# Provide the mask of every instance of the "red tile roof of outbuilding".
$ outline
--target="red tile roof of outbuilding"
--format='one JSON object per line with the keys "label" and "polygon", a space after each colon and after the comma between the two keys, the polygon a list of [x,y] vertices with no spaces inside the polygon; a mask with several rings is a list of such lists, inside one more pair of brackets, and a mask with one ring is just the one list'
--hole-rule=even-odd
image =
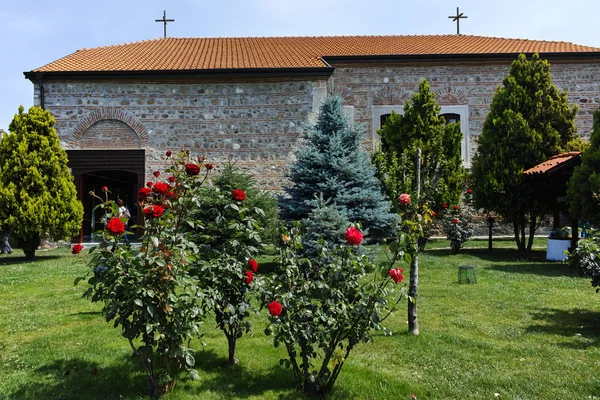
{"label": "red tile roof of outbuilding", "polygon": [[572,160],[581,156],[581,152],[574,151],[572,152],[562,153],[549,158],[544,162],[537,165],[523,172],[525,173],[523,174],[532,176],[537,175],[548,174],[558,169]]}

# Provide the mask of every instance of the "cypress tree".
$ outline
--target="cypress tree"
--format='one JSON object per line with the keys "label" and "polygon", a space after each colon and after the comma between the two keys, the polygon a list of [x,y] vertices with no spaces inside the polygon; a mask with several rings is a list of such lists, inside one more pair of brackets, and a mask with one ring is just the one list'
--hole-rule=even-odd
{"label": "cypress tree", "polygon": [[414,194],[416,186],[415,161],[417,147],[422,150],[421,187],[420,202],[427,204],[432,210],[440,211],[442,204],[458,204],[463,190],[465,175],[460,147],[462,138],[459,123],[446,123],[445,118],[439,115],[441,108],[435,100],[435,96],[426,80],[421,80],[418,91],[405,103],[403,116],[393,112],[384,125],[378,132],[381,139],[381,151],[374,155],[374,161],[378,171],[378,176],[383,183],[389,197],[396,200],[401,193]]}
{"label": "cypress tree", "polygon": [[[511,65],[509,73],[494,96],[479,139],[477,153],[474,157],[472,166],[474,199],[476,207],[495,212],[513,224],[515,238],[519,251],[530,250],[533,243],[534,234],[539,220],[547,214],[550,207],[547,199],[523,185],[523,171],[544,161],[549,157],[566,150],[576,131],[574,123],[576,107],[570,107],[565,92],[559,91],[553,83],[549,64],[535,53],[529,61],[522,53]],[[529,226],[529,238],[527,244],[525,226]]]}
{"label": "cypress tree", "polygon": [[324,201],[331,201],[344,217],[353,222],[359,222],[363,228],[368,229],[371,238],[378,238],[390,235],[395,229],[397,222],[397,216],[390,212],[391,204],[381,193],[381,185],[375,174],[375,169],[371,163],[369,154],[361,149],[361,140],[363,132],[357,125],[350,123],[344,111],[340,98],[336,96],[330,96],[324,100],[316,125],[305,135],[306,145],[296,153],[297,161],[291,165],[288,175],[293,185],[284,188],[285,194],[280,200],[280,206],[282,217],[295,220],[306,218],[315,206],[315,196],[322,197]]}
{"label": "cypress tree", "polygon": [[82,222],[83,208],[78,199],[75,186],[67,165],[67,154],[61,147],[54,127],[55,119],[49,112],[33,106],[26,114],[21,106],[10,125],[8,134],[0,142],[0,230],[10,231],[20,242],[27,259],[33,259],[41,238],[47,231],[54,239],[65,239],[79,231]]}

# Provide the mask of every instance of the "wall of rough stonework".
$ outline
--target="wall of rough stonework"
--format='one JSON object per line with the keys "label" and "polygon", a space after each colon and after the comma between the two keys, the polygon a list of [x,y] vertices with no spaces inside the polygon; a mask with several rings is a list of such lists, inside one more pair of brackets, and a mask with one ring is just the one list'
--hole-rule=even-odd
{"label": "wall of rough stonework", "polygon": [[165,167],[164,155],[167,150],[190,149],[192,153],[205,156],[212,162],[235,160],[258,178],[262,187],[273,190],[280,189],[283,169],[292,162],[293,153],[306,123],[315,118],[314,111],[326,94],[326,81],[299,80],[250,82],[177,82],[173,83],[124,81],[118,82],[44,82],[45,106],[56,117],[56,128],[65,149],[145,149],[147,177],[151,177],[153,171]]}
{"label": "wall of rough stonework", "polygon": [[[351,106],[354,120],[365,126],[365,146],[370,150],[376,137],[372,124],[372,106],[402,105],[417,90],[420,79],[427,78],[441,105],[466,105],[468,109],[468,126],[470,155],[476,151],[475,138],[480,134],[493,95],[508,71],[510,62],[480,64],[463,62],[440,65],[430,63],[362,64],[334,65],[335,70],[329,81],[319,78],[277,78],[215,82],[198,78],[104,81],[44,81],[44,104],[56,118],[56,127],[64,147],[68,149],[146,149],[146,175],[164,167],[164,151],[186,148],[205,156],[212,162],[235,160],[257,177],[262,187],[273,190],[281,189],[285,169],[293,160],[293,155],[304,128],[314,120],[320,103],[328,91],[341,95],[346,105]],[[556,86],[567,91],[570,103],[580,106],[576,123],[581,136],[589,137],[593,111],[600,106],[600,63],[570,63],[552,62],[551,68]],[[35,87],[35,100],[40,100],[39,88]]]}
{"label": "wall of rough stonework", "polygon": [[[344,98],[344,104],[354,106],[354,121],[364,125],[366,132],[365,143],[368,148],[372,148],[375,133],[372,122],[372,106],[377,105],[403,105],[418,88],[419,81],[426,77],[432,89],[437,95],[437,100],[440,105],[467,105],[470,155],[474,154],[476,150],[475,138],[480,134],[494,94],[509,70],[510,62],[489,64],[459,63],[442,65],[424,64],[390,64],[384,65],[362,64],[334,65],[335,71],[329,83],[331,90]],[[579,134],[584,137],[589,137],[593,120],[592,114],[600,105],[600,63],[580,64],[553,62],[551,68],[554,82],[559,88],[568,92],[569,104],[579,106],[576,122]]]}

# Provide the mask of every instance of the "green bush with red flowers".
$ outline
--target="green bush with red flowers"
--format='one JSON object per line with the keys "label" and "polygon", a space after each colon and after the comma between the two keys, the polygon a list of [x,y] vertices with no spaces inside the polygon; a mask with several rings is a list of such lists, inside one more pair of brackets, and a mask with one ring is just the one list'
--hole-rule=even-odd
{"label": "green bush with red flowers", "polygon": [[462,205],[450,205],[444,204],[441,218],[445,233],[447,238],[450,242],[451,254],[458,254],[463,247],[465,242],[473,235],[474,229],[472,223],[474,212],[472,205],[472,192],[469,188],[464,195]]}
{"label": "green bush with red flowers", "polygon": [[[309,259],[298,256],[303,240],[297,226],[283,234],[280,245],[281,264],[278,271],[266,279],[261,291],[261,298],[270,315],[271,322],[265,332],[273,337],[275,346],[285,346],[288,357],[281,360],[280,364],[291,368],[299,386],[304,392],[314,395],[324,395],[331,390],[351,352],[357,344],[370,340],[373,329],[391,333],[382,324],[402,298],[406,298],[405,287],[398,289],[392,283],[400,283],[403,279],[402,270],[396,267],[396,262],[407,260],[401,246],[396,246],[393,260],[379,273],[375,281],[365,281],[365,270],[375,267],[367,256],[355,250],[363,240],[362,234],[358,228],[353,226],[347,228],[344,235],[345,243],[331,247],[322,242],[322,250],[318,256]],[[398,243],[404,243],[405,239],[399,238]]]}
{"label": "green bush with red flowers", "polygon": [[[146,373],[149,395],[155,398],[173,389],[181,372],[187,370],[195,377],[195,351],[189,345],[192,339],[200,336],[199,328],[204,318],[206,290],[200,286],[198,278],[189,272],[189,266],[194,259],[198,247],[192,240],[192,235],[181,227],[190,223],[189,217],[190,205],[196,202],[208,174],[199,175],[200,168],[190,168],[187,153],[182,152],[167,171],[174,178],[164,182],[159,180],[160,172],[154,174],[156,181],[139,190],[138,204],[146,218],[139,248],[124,243],[125,225],[118,217],[118,206],[109,198],[110,192],[109,187],[103,187],[104,198],[91,193],[102,201],[98,207],[105,213],[107,224],[99,239],[99,245],[91,249],[93,256],[89,264],[90,270],[86,276],[78,278],[75,283],[86,278],[90,286],[84,295],[90,296],[93,302],[102,302],[105,320],[121,328],[122,334],[129,342],[134,354]],[[74,246],[73,251],[80,250]]]}
{"label": "green bush with red flowers", "polygon": [[259,267],[255,259],[263,248],[261,235],[262,229],[259,222],[264,215],[263,210],[255,206],[244,190],[231,186],[228,180],[220,179],[217,183],[200,189],[201,195],[197,199],[190,212],[195,225],[190,229],[198,249],[195,258],[190,266],[190,270],[199,280],[206,291],[209,306],[215,315],[217,325],[224,333],[228,341],[229,351],[228,363],[233,364],[238,362],[236,356],[236,344],[238,339],[251,330],[249,316],[254,310],[251,301],[254,276],[258,271]]}

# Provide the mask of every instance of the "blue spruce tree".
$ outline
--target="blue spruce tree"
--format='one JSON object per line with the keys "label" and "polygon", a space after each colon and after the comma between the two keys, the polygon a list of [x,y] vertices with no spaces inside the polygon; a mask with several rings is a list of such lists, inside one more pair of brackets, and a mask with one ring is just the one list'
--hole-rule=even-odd
{"label": "blue spruce tree", "polygon": [[286,194],[280,200],[281,215],[286,219],[299,220],[307,217],[316,204],[315,195],[333,203],[343,216],[352,222],[359,222],[364,230],[368,230],[370,238],[381,238],[392,234],[398,221],[397,215],[390,212],[391,204],[382,193],[381,183],[376,176],[376,171],[371,162],[369,154],[361,149],[362,129],[349,121],[344,111],[339,97],[333,96],[326,99],[320,109],[318,120],[314,127],[306,136],[306,145],[296,153],[297,160],[290,168],[288,176],[294,185],[284,188]]}

